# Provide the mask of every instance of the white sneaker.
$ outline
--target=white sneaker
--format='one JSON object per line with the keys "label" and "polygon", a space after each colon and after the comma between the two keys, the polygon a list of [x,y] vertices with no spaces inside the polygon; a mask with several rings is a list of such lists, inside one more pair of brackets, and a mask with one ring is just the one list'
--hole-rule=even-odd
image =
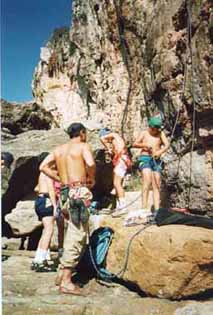
{"label": "white sneaker", "polygon": [[150,211],[147,209],[139,209],[141,210],[137,210],[131,211],[129,212],[126,218],[126,220],[133,218],[145,218],[151,215],[152,214],[151,211]]}
{"label": "white sneaker", "polygon": [[138,216],[142,218],[152,215],[152,212],[149,210],[144,208],[139,210],[138,209],[137,216]]}

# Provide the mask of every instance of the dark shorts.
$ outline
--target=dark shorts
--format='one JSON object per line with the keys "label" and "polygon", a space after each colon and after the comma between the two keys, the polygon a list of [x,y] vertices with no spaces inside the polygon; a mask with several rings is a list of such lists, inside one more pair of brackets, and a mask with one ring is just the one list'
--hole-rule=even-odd
{"label": "dark shorts", "polygon": [[138,162],[139,170],[141,171],[146,168],[150,169],[154,172],[158,172],[161,173],[162,171],[162,161],[159,159],[155,159],[148,155],[141,155],[138,160]]}
{"label": "dark shorts", "polygon": [[53,216],[54,210],[53,206],[51,204],[50,198],[47,196],[38,196],[35,201],[35,211],[37,215],[39,220],[40,220],[41,222],[44,217],[49,217]]}

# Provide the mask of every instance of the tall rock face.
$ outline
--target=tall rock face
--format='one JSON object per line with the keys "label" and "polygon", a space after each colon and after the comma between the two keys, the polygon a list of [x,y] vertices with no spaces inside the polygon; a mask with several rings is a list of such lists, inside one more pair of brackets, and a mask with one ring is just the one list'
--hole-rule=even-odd
{"label": "tall rock face", "polygon": [[[76,0],[73,4],[73,15],[70,37],[67,29],[60,29],[55,31],[47,46],[41,49],[41,59],[35,72],[32,85],[36,102],[49,110],[61,126],[65,126],[71,122],[78,120],[91,122],[93,126],[107,125],[123,134],[126,140],[131,142],[142,128],[146,127],[147,119],[150,115],[159,113],[164,119],[164,124],[168,136],[174,135],[171,152],[171,156],[183,159],[180,163],[183,182],[174,185],[174,178],[178,175],[174,171],[176,164],[170,161],[167,170],[171,185],[167,185],[171,202],[180,205],[187,203],[189,186],[192,186],[192,197],[200,193],[200,197],[191,203],[192,207],[211,210],[213,200],[212,149],[213,145],[212,130],[213,113],[211,104],[212,68],[210,53],[212,41],[212,15],[210,7],[210,0],[203,1],[163,0],[107,0],[102,2],[93,0],[88,1]],[[193,155],[189,153],[192,147]]]}

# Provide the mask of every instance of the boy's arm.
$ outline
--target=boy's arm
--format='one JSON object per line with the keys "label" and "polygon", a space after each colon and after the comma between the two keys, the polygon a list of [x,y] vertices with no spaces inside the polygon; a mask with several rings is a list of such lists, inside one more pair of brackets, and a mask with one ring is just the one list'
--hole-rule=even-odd
{"label": "boy's arm", "polygon": [[51,164],[56,162],[54,153],[50,153],[44,160],[40,165],[39,170],[45,174],[47,176],[56,181],[59,181],[60,183],[60,178],[56,170],[54,170],[51,168]]}
{"label": "boy's arm", "polygon": [[50,177],[44,176],[47,178],[45,178],[47,183],[48,191],[50,198],[52,204],[54,208],[54,215],[56,214],[56,210],[57,204],[56,199],[56,195],[54,187],[54,183],[52,179]]}
{"label": "boy's arm", "polygon": [[112,152],[111,147],[111,143],[114,138],[114,137],[113,133],[110,133],[106,135],[101,137],[100,140],[101,142],[107,150],[108,151],[111,153],[112,153],[111,150]]}
{"label": "boy's arm", "polygon": [[168,150],[168,149],[170,145],[170,144],[164,132],[162,130],[161,135],[161,139],[163,147],[161,149],[156,151],[155,153],[154,151],[153,157],[159,158],[157,157],[159,157]]}
{"label": "boy's arm", "polygon": [[95,180],[96,166],[95,162],[90,145],[89,144],[85,144],[83,150],[83,157],[86,164],[87,177],[89,182],[92,184],[88,185],[92,188],[95,184]]}

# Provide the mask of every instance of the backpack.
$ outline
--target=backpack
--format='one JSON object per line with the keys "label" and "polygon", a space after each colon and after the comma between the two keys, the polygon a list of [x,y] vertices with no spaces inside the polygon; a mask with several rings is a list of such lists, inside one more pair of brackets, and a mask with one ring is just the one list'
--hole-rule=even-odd
{"label": "backpack", "polygon": [[206,228],[213,229],[213,219],[199,215],[187,214],[171,210],[172,209],[166,208],[160,208],[157,212],[156,217],[155,215],[155,220],[158,226],[173,224],[181,224],[185,225],[202,227]]}
{"label": "backpack", "polygon": [[113,277],[113,274],[108,271],[105,269],[106,263],[106,259],[109,247],[111,243],[113,236],[114,233],[112,229],[108,227],[101,227],[94,231],[89,240],[89,244],[86,249],[80,262],[80,266],[84,266],[84,270],[86,265],[89,273],[95,275],[100,278],[105,280],[109,279]]}

